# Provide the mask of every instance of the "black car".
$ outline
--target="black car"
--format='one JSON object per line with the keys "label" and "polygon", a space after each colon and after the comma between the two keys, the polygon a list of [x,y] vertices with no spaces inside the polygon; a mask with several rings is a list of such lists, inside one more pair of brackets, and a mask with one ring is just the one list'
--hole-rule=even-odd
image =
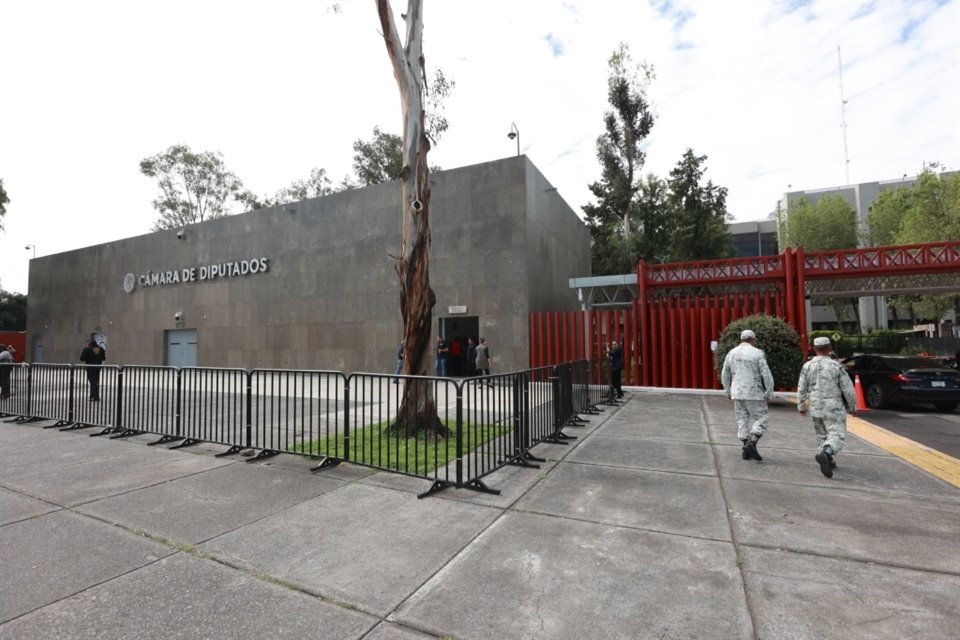
{"label": "black car", "polygon": [[880,409],[890,403],[933,404],[938,411],[950,413],[960,406],[960,372],[948,367],[935,359],[921,356],[909,356],[864,354],[842,360],[852,380],[859,375],[866,402],[871,408]]}

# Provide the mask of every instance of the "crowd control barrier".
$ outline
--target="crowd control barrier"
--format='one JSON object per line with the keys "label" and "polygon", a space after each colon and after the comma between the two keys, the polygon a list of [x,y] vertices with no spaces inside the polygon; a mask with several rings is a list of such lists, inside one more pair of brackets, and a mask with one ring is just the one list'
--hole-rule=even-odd
{"label": "crowd control barrier", "polygon": [[584,424],[581,415],[595,415],[606,396],[603,386],[590,382],[596,379],[587,360],[496,375],[460,379],[326,371],[139,366],[50,364],[16,365],[11,374],[12,397],[0,401],[0,414],[19,422],[51,421],[45,428],[77,429],[100,428],[98,434],[115,438],[144,433],[159,436],[151,445],[176,443],[169,448],[180,448],[203,442],[227,446],[218,456],[257,452],[248,461],[285,453],[319,459],[314,471],[347,462],[428,480],[432,486],[419,497],[450,487],[497,493],[483,479],[507,465],[534,467],[545,460],[532,456],[531,448],[545,442],[564,444],[576,438],[563,430]]}

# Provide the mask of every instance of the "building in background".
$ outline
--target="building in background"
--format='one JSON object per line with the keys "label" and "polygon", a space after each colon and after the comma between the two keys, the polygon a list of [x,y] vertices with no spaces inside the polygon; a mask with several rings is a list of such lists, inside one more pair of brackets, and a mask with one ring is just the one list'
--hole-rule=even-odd
{"label": "building in background", "polygon": [[[93,337],[106,344],[109,364],[127,364],[393,372],[402,328],[395,265],[401,242],[400,186],[394,182],[265,209],[34,259],[30,263],[27,335],[31,362],[76,362],[83,344]],[[568,288],[568,278],[590,273],[590,233],[583,222],[528,159],[522,156],[431,174],[431,283],[436,296],[433,330],[449,339],[486,336],[497,371],[525,369],[529,361],[529,313],[578,308],[576,293]]]}

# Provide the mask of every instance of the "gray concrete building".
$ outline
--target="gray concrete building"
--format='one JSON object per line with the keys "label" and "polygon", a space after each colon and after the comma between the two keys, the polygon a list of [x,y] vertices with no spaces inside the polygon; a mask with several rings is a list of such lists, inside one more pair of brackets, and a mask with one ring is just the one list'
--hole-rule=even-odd
{"label": "gray concrete building", "polygon": [[[393,372],[402,328],[395,265],[401,238],[400,185],[395,182],[274,207],[34,259],[30,264],[27,332],[32,362],[76,362],[83,343],[95,334],[107,344],[108,363],[251,368],[279,368]],[[590,274],[590,234],[585,225],[536,167],[523,156],[431,174],[431,282],[436,295],[433,330],[451,338],[486,336],[498,371],[527,368],[529,360],[529,313],[578,308],[577,296],[568,286],[568,278]]]}

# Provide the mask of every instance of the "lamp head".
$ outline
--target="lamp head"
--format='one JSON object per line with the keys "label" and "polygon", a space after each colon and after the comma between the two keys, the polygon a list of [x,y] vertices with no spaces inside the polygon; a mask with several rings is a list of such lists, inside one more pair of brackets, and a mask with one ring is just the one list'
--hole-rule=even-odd
{"label": "lamp head", "polygon": [[517,137],[517,133],[513,131],[511,131],[507,134],[509,139],[512,140],[516,138]]}

